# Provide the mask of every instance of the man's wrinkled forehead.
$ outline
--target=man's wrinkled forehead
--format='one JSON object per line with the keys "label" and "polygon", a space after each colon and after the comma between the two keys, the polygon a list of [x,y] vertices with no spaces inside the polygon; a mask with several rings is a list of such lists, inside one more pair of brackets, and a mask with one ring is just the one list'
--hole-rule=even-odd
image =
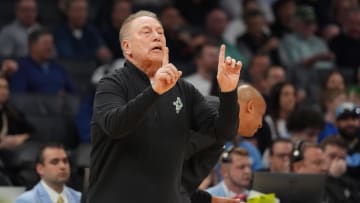
{"label": "man's wrinkled forehead", "polygon": [[146,27],[151,27],[156,26],[154,27],[159,28],[163,29],[162,25],[159,20],[153,17],[145,16],[139,16],[130,22],[130,27],[134,28],[138,28],[140,29]]}

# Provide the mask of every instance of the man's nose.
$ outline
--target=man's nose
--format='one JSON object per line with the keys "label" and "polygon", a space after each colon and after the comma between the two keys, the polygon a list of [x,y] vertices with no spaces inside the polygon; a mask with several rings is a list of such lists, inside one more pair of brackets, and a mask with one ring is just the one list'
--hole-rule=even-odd
{"label": "man's nose", "polygon": [[161,40],[161,34],[159,34],[159,33],[155,31],[153,32],[154,40],[159,41]]}
{"label": "man's nose", "polygon": [[60,162],[59,163],[60,168],[66,168],[67,163],[66,163],[62,161]]}
{"label": "man's nose", "polygon": [[250,167],[246,167],[245,170],[246,173],[251,174],[252,170],[251,172],[251,167],[249,166]]}

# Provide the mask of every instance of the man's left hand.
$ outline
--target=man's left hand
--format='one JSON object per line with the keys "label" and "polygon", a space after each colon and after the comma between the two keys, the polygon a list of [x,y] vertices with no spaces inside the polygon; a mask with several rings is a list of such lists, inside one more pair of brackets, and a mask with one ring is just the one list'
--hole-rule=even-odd
{"label": "man's left hand", "polygon": [[221,92],[228,92],[232,91],[237,87],[240,76],[240,72],[242,68],[242,63],[230,57],[226,57],[226,60],[225,57],[225,45],[221,45],[219,56],[218,68],[217,79]]}

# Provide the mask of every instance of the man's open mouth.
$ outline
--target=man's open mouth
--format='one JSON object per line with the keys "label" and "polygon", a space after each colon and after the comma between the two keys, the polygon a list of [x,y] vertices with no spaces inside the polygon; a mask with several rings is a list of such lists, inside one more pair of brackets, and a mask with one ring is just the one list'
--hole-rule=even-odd
{"label": "man's open mouth", "polygon": [[156,46],[151,49],[157,51],[162,51],[162,47],[160,46]]}

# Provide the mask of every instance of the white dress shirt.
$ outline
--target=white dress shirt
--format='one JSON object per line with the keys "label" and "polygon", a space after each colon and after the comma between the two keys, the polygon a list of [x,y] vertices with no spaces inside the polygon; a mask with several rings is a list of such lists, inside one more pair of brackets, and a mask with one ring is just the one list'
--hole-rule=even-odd
{"label": "white dress shirt", "polygon": [[50,198],[52,203],[57,203],[59,196],[63,197],[64,203],[69,203],[68,199],[66,195],[66,189],[65,185],[64,188],[62,192],[60,194],[48,186],[45,182],[46,181],[41,180],[41,184],[42,184],[45,190],[48,194]]}

